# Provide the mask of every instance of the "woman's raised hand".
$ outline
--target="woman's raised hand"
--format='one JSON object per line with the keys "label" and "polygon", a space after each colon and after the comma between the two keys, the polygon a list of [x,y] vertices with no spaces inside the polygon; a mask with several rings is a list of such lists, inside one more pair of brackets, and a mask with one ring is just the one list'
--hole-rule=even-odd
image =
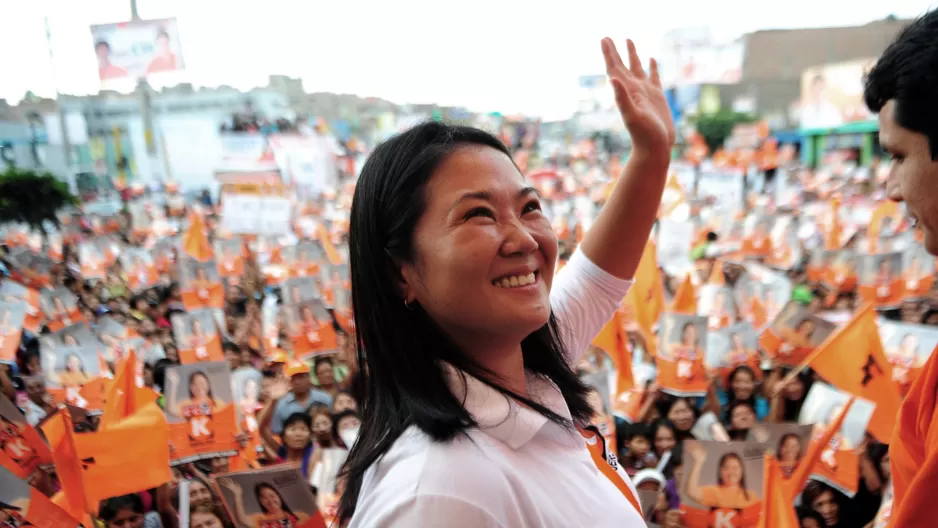
{"label": "woman's raised hand", "polygon": [[616,102],[624,122],[631,136],[633,146],[637,154],[649,154],[669,158],[671,148],[675,142],[675,127],[670,109],[661,86],[656,61],[651,58],[648,75],[644,70],[632,40],[627,41],[629,65],[625,65],[617,50],[613,41],[608,37],[601,41],[608,76],[613,87]]}

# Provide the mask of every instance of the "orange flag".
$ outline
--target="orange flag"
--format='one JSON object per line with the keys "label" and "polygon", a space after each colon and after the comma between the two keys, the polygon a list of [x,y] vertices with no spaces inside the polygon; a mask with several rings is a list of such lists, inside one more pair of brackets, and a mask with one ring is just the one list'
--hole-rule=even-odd
{"label": "orange flag", "polygon": [[119,365],[114,379],[108,384],[105,396],[105,407],[98,430],[106,430],[132,415],[147,404],[156,402],[158,396],[152,389],[136,386],[136,360],[135,353],[132,348]]}
{"label": "orange flag", "polygon": [[839,215],[840,205],[840,199],[836,197],[831,199],[831,216],[830,223],[822,227],[822,233],[824,233],[824,238],[825,248],[829,250],[836,250],[842,248],[842,228]]}
{"label": "orange flag", "polygon": [[624,301],[624,305],[633,317],[635,322],[638,326],[643,339],[646,353],[651,357],[657,356],[657,340],[653,330],[653,321],[657,321],[656,317],[660,317],[660,314],[653,317],[651,311],[653,308],[647,303],[641,301],[639,290],[633,285],[629,290]]}
{"label": "orange flag", "polygon": [[82,519],[86,517],[89,512],[97,511],[97,502],[92,500],[87,496],[82,473],[82,462],[76,446],[73,425],[70,413],[63,407],[51,418],[46,421],[41,427],[52,448],[56,472],[61,486],[61,495],[53,500],[75,518]]}
{"label": "orange flag", "polygon": [[867,428],[877,440],[884,443],[889,441],[901,403],[901,399],[898,387],[892,378],[892,368],[886,358],[877,326],[875,313],[871,304],[867,304],[854,315],[853,319],[829,336],[803,363],[839,389],[875,403],[875,408]]}
{"label": "orange flag", "polygon": [[843,422],[854,402],[856,398],[852,398],[848,400],[840,414],[834,421],[819,440],[810,444],[805,455],[796,467],[792,475],[784,484],[789,500],[793,501],[800,493],[812,472],[822,456],[823,451],[827,448],[835,434],[841,429]]}
{"label": "orange flag", "polygon": [[768,454],[764,454],[763,494],[762,511],[760,517],[758,528],[799,528],[800,524],[792,504],[792,499],[786,494],[782,474],[775,456]]}
{"label": "orange flag", "polygon": [[715,261],[713,265],[712,270],[707,282],[712,285],[717,286],[725,286],[725,276],[723,270],[723,265],[722,261]]}
{"label": "orange flag", "polygon": [[755,328],[760,329],[766,325],[768,321],[767,311],[762,303],[757,297],[753,296],[750,300],[749,313],[750,320]]}
{"label": "orange flag", "polygon": [[671,312],[689,315],[696,315],[697,309],[696,291],[692,281],[691,275],[688,273],[679,286],[672,301]]}
{"label": "orange flag", "polygon": [[182,239],[181,243],[182,251],[191,257],[201,262],[205,262],[211,259],[213,255],[213,250],[207,239],[205,226],[202,217],[198,213],[192,212],[189,217],[189,225],[182,235]]}
{"label": "orange flag", "polygon": [[632,356],[629,344],[628,336],[624,334],[623,325],[623,318],[620,312],[616,311],[611,319],[596,336],[592,341],[592,345],[603,350],[613,361],[617,374],[617,393],[630,389],[635,386],[632,370]]}
{"label": "orange flag", "polygon": [[630,292],[634,290],[639,304],[644,306],[649,322],[657,322],[665,308],[665,303],[662,279],[658,266],[656,246],[653,240],[649,239],[643,251],[642,257],[635,272]]}
{"label": "orange flag", "polygon": [[330,264],[334,265],[338,265],[342,264],[342,259],[332,242],[328,231],[323,222],[318,222],[316,228],[316,238],[322,245],[325,253]]}
{"label": "orange flag", "polygon": [[[56,467],[62,479],[62,467],[67,468],[68,486],[63,479],[63,489],[71,507],[79,500],[84,500],[88,511],[93,511],[101,500],[154,488],[172,480],[170,468],[169,431],[162,410],[155,404],[150,404],[130,417],[104,431],[76,434],[70,430],[71,420],[66,418],[50,420],[43,428],[53,445],[71,448],[60,458],[56,457]],[[68,413],[58,413],[63,416]]]}

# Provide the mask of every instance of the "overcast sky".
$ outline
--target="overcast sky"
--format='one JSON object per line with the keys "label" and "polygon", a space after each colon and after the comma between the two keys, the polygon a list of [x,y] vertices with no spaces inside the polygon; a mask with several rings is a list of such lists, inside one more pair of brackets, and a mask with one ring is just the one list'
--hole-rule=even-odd
{"label": "overcast sky", "polygon": [[[759,29],[862,24],[892,14],[905,18],[919,15],[937,3],[933,0],[895,0],[891,2],[860,2],[844,0],[797,0],[759,5],[744,0],[658,0],[647,2],[616,0],[476,0],[469,2],[418,0],[137,0],[141,18],[177,17],[189,83],[210,86],[226,84],[245,89],[265,84],[268,73],[302,76],[307,91],[327,91],[381,97],[397,102],[429,102],[465,106],[475,110],[528,113],[552,117],[568,114],[576,107],[578,76],[604,71],[598,40],[607,35],[621,41],[632,36],[643,55],[656,54],[666,30],[709,24],[717,35],[728,38]],[[99,86],[89,25],[129,20],[130,0],[0,0],[0,48],[3,52],[0,97],[15,103],[28,89],[45,97],[60,92],[80,94],[98,92]],[[50,22],[54,60],[50,61],[44,25],[46,15]]]}

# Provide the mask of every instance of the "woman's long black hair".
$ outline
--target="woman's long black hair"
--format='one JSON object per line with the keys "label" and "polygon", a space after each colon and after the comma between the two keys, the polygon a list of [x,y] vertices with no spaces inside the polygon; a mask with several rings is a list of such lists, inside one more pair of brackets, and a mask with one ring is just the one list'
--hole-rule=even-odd
{"label": "woman's long black hair", "polygon": [[[357,332],[358,358],[363,379],[362,422],[359,439],[352,448],[342,472],[348,482],[339,503],[338,522],[350,519],[355,509],[365,471],[381,457],[407,428],[414,425],[437,442],[445,442],[477,425],[460,398],[452,393],[440,367],[444,362],[481,381],[506,397],[517,400],[554,422],[568,427],[574,424],[540,404],[502,387],[496,375],[462,351],[417,304],[409,310],[399,289],[401,264],[414,261],[413,231],[425,208],[424,188],[438,166],[453,152],[464,147],[491,148],[510,156],[508,149],[493,135],[474,128],[427,121],[379,145],[365,163],[356,187],[351,210],[349,243],[352,302]],[[592,412],[586,398],[587,388],[568,365],[553,313],[548,322],[521,342],[525,370],[551,379],[559,388],[576,423],[587,423]]]}

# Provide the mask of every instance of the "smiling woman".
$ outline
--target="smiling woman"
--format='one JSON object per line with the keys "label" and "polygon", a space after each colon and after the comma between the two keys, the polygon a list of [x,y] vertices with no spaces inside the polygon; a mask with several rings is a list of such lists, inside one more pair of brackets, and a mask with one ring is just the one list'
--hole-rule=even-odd
{"label": "smiling woman", "polygon": [[602,46],[619,108],[633,138],[633,156],[594,225],[561,273],[554,279],[558,244],[535,191],[524,179],[504,145],[485,131],[430,122],[416,127],[379,146],[365,164],[356,188],[350,219],[351,284],[359,351],[365,387],[362,429],[343,470],[347,482],[338,517],[352,526],[437,526],[462,527],[555,526],[644,526],[634,490],[613,461],[604,462],[601,435],[576,432],[592,417],[586,389],[572,369],[592,339],[620,305],[644,248],[663,191],[674,129],[653,62],[647,76],[631,43],[627,68],[608,38]]}

